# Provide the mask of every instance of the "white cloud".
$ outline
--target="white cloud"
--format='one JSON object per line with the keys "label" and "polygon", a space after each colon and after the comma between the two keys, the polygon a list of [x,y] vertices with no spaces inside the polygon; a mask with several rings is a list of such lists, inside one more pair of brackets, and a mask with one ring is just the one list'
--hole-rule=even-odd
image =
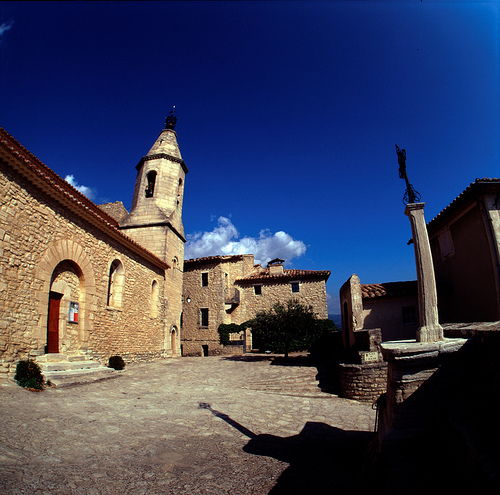
{"label": "white cloud", "polygon": [[86,186],[82,185],[79,185],[72,174],[70,175],[66,175],[65,179],[63,179],[80,192],[87,197],[92,200],[94,196],[94,191],[90,188]]}
{"label": "white cloud", "polygon": [[11,29],[14,23],[14,21],[10,21],[7,25],[7,23],[2,23],[0,26],[0,41],[1,43],[1,38],[5,32]]}
{"label": "white cloud", "polygon": [[254,254],[255,262],[263,264],[277,257],[282,258],[288,261],[305,253],[306,245],[301,241],[295,240],[287,233],[280,231],[273,234],[268,230],[261,230],[258,237],[244,237],[239,240],[239,234],[236,228],[228,218],[222,216],[218,218],[218,225],[210,232],[196,233],[187,236],[187,242],[185,248],[185,259],[189,259],[209,256],[239,254]]}

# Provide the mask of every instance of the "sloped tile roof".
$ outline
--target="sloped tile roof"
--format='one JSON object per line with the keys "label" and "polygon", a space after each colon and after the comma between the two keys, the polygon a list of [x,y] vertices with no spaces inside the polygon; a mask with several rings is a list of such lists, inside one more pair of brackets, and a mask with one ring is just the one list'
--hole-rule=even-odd
{"label": "sloped tile roof", "polygon": [[190,267],[196,265],[200,265],[213,263],[227,261],[237,261],[243,259],[243,255],[217,255],[215,256],[202,257],[194,259],[184,260],[184,266]]}
{"label": "sloped tile roof", "polygon": [[455,215],[470,205],[472,201],[476,200],[480,196],[490,192],[498,194],[500,191],[500,178],[476,178],[476,180],[472,183],[443,210],[427,224],[428,231],[434,231],[449,220]]}
{"label": "sloped tile roof", "polygon": [[0,126],[0,158],[35,186],[80,217],[86,220],[95,227],[108,235],[155,265],[164,269],[169,268],[168,264],[121,232],[115,219],[101,209],[89,199],[72,186],[25,148],[4,129]]}
{"label": "sloped tile roof", "polygon": [[327,270],[320,271],[316,270],[283,269],[283,273],[275,274],[271,274],[269,268],[262,268],[245,277],[237,280],[234,282],[241,283],[253,283],[259,281],[265,282],[274,281],[301,280],[299,279],[324,279],[325,281],[330,277],[331,272]]}
{"label": "sloped tile roof", "polygon": [[417,281],[401,281],[397,282],[393,282],[378,284],[361,284],[362,299],[368,298],[373,299],[373,298],[390,297],[415,296],[418,294]]}

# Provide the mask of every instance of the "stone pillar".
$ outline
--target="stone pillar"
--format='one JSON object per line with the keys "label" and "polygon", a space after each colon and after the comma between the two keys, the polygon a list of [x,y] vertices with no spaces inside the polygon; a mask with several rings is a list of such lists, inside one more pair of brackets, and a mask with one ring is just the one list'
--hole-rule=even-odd
{"label": "stone pillar", "polygon": [[359,277],[354,273],[343,285],[340,290],[340,296],[342,319],[342,335],[344,348],[349,349],[355,344],[354,332],[363,328],[363,310],[362,295]]}
{"label": "stone pillar", "polygon": [[443,330],[438,320],[437,292],[436,287],[434,270],[428,235],[423,210],[426,203],[411,203],[406,206],[405,214],[409,216],[411,224],[416,263],[418,286],[418,292],[420,327],[417,331],[416,338],[417,342],[433,342],[443,340]]}

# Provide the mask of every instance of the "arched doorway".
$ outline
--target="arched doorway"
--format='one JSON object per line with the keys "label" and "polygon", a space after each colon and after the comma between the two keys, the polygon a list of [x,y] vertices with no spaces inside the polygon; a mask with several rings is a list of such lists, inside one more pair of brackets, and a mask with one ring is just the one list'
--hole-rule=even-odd
{"label": "arched doorway", "polygon": [[83,299],[81,285],[82,272],[77,264],[70,260],[63,260],[57,264],[52,273],[50,284],[47,326],[47,338],[46,353],[55,353],[73,351],[80,348],[80,332],[79,328],[80,322],[80,306]]}
{"label": "arched doorway", "polygon": [[171,332],[171,348],[172,356],[177,356],[177,328],[174,326]]}
{"label": "arched doorway", "polygon": [[[36,294],[36,300],[40,310],[38,322],[40,336],[36,346],[47,353],[49,310],[50,312],[51,293],[62,294],[58,304],[54,301],[53,314],[57,313],[56,307],[59,303],[58,338],[58,344],[59,352],[65,352],[68,341],[64,333],[70,326],[71,342],[78,342],[76,351],[87,346],[93,320],[92,315],[96,292],[94,275],[91,261],[84,248],[72,240],[67,239],[56,242],[49,247],[38,264],[36,271],[36,280],[40,287]],[[78,289],[78,296],[67,293],[68,285]],[[64,273],[68,271],[62,263],[69,263],[70,280],[66,281]],[[56,299],[55,295],[52,300]]]}

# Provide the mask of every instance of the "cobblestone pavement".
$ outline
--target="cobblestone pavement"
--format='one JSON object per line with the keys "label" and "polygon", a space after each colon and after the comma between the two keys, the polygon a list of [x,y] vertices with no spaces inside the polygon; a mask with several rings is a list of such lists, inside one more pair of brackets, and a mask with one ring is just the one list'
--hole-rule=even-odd
{"label": "cobblestone pavement", "polygon": [[[340,398],[324,393],[308,394],[307,386],[299,384],[307,374],[314,377],[318,370],[311,366],[279,365],[268,356],[184,358],[128,365],[118,378],[71,388],[58,389],[51,388],[39,393],[29,392],[12,381],[0,381],[1,414],[0,419],[0,493],[7,494],[256,494],[320,494],[355,493],[359,483],[359,464],[362,453],[373,434],[375,414],[370,405]],[[292,395],[286,383],[297,383],[296,394]]]}

